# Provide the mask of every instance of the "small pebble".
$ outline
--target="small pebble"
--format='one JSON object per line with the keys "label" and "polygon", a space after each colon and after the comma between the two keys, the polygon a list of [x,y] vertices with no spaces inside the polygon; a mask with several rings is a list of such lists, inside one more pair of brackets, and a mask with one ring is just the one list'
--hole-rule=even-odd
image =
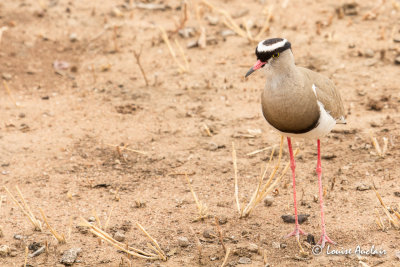
{"label": "small pebble", "polygon": [[312,234],[308,234],[307,236],[307,240],[306,240],[308,243],[312,245],[316,245],[315,239],[313,235]]}
{"label": "small pebble", "polygon": [[190,27],[186,27],[178,31],[179,35],[184,38],[189,38],[195,36],[196,32],[196,30],[194,28]]}
{"label": "small pebble", "polygon": [[191,41],[187,43],[187,47],[188,49],[198,47],[199,45],[197,40],[193,40],[195,41]]}
{"label": "small pebble", "polygon": [[371,49],[367,49],[364,51],[364,55],[368,58],[370,58],[374,57],[374,51]]}
{"label": "small pebble", "polygon": [[[282,215],[281,217],[285,223],[295,223],[295,216],[293,215]],[[306,221],[307,221],[307,220],[310,215],[308,214],[299,214],[298,216],[298,220],[299,224],[301,224]]]}
{"label": "small pebble", "polygon": [[23,236],[18,234],[16,234],[12,237],[17,240],[22,240],[23,238]]}
{"label": "small pebble", "polygon": [[217,260],[220,258],[217,256],[210,256],[210,260],[213,261]]}
{"label": "small pebble", "polygon": [[272,247],[276,249],[279,249],[280,247],[280,243],[278,242],[272,242]]}
{"label": "small pebble", "polygon": [[119,242],[123,242],[125,240],[125,236],[122,232],[118,231],[114,234],[114,239]]}
{"label": "small pebble", "polygon": [[394,191],[394,194],[396,197],[400,197],[400,192],[396,191],[395,193]]}
{"label": "small pebble", "polygon": [[264,201],[264,205],[267,206],[272,206],[274,199],[274,197],[270,196],[266,196],[268,197],[265,197]]}
{"label": "small pebble", "polygon": [[25,118],[26,117],[25,113],[21,113],[17,116],[19,116],[19,118]]}
{"label": "small pebble", "polygon": [[216,236],[215,232],[211,229],[205,229],[203,232],[203,237],[208,238],[215,238]]}
{"label": "small pebble", "polygon": [[230,30],[223,30],[222,32],[221,30],[221,35],[222,37],[226,37],[236,35],[236,33],[234,31]]}
{"label": "small pebble", "polygon": [[28,255],[30,256],[28,257],[34,257],[38,256],[44,252],[46,247],[44,246],[41,247],[32,253]]}
{"label": "small pebble", "polygon": [[8,81],[12,79],[12,75],[8,73],[2,73],[2,78],[7,81]]}
{"label": "small pebble", "polygon": [[257,253],[258,251],[258,246],[255,244],[254,243],[250,243],[247,247],[247,250],[253,253]]}
{"label": "small pebble", "polygon": [[394,63],[397,65],[400,65],[400,56],[397,56],[395,59]]}
{"label": "small pebble", "polygon": [[364,191],[369,190],[372,188],[370,187],[372,186],[368,185],[361,183],[362,184],[358,184],[356,188],[357,191]]}
{"label": "small pebble", "polygon": [[221,216],[218,221],[220,225],[222,225],[226,224],[228,220],[226,216]]}
{"label": "small pebble", "polygon": [[65,265],[72,265],[76,260],[78,256],[78,254],[83,250],[80,248],[71,248],[71,249],[64,251],[61,259],[60,262],[61,263]]}
{"label": "small pebble", "polygon": [[75,42],[79,39],[78,38],[76,33],[71,33],[69,36],[70,43],[71,42]]}
{"label": "small pebble", "polygon": [[96,221],[95,217],[91,216],[93,217],[90,217],[88,218],[88,222],[95,222]]}
{"label": "small pebble", "polygon": [[205,144],[205,149],[211,151],[216,151],[218,149],[218,145],[216,143],[212,142],[211,142],[207,144]]}
{"label": "small pebble", "polygon": [[187,247],[189,246],[189,242],[188,238],[184,237],[179,237],[178,239],[178,243],[180,247]]}
{"label": "small pebble", "polygon": [[251,264],[251,259],[246,257],[241,257],[238,262],[240,264]]}
{"label": "small pebble", "polygon": [[210,25],[217,25],[219,22],[219,18],[217,17],[212,16],[208,15],[205,17],[207,21],[208,21]]}
{"label": "small pebble", "polygon": [[5,257],[9,255],[11,251],[10,247],[6,245],[1,245],[0,248],[0,256],[1,256]]}

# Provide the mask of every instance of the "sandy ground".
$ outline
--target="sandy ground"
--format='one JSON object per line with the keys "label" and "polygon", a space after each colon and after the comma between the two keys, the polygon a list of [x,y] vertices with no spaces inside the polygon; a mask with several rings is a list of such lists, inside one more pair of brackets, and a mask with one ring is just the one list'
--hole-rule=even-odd
{"label": "sandy ground", "polygon": [[[219,218],[225,246],[231,250],[226,265],[263,266],[361,266],[361,261],[369,266],[398,266],[399,232],[390,225],[371,187],[373,180],[386,205],[399,210],[399,148],[400,96],[398,83],[400,68],[394,61],[400,52],[400,16],[399,1],[356,1],[356,7],[338,11],[345,1],[211,1],[234,16],[237,24],[248,23],[255,37],[273,7],[269,30],[261,38],[284,37],[291,41],[297,64],[323,73],[334,81],[344,100],[348,125],[341,126],[322,140],[326,219],[329,236],[338,243],[333,249],[342,250],[360,248],[368,250],[373,246],[387,253],[380,256],[334,255],[314,255],[302,236],[301,243],[307,254],[302,256],[295,240],[283,238],[295,225],[282,222],[281,215],[293,213],[291,178],[288,172],[278,186],[271,206],[258,205],[248,218],[239,218],[234,199],[234,175],[232,163],[232,141],[237,153],[240,199],[243,204],[250,198],[271,149],[248,156],[253,151],[279,144],[280,137],[267,126],[260,112],[260,94],[265,81],[261,71],[247,80],[242,77],[255,61],[254,50],[257,44],[237,35],[222,37],[221,32],[227,30],[222,15],[194,1],[188,4],[189,17],[184,26],[196,29],[193,36],[185,38],[173,32],[183,13],[181,1],[146,1],[142,3],[168,5],[164,11],[133,8],[124,1],[36,1],[17,0],[0,2],[0,27],[6,26],[0,45],[0,73],[10,89],[12,98],[1,84],[0,93],[0,128],[1,226],[3,234],[0,244],[11,248],[0,259],[1,266],[21,266],[25,260],[25,248],[35,242],[48,246],[44,254],[26,259],[30,266],[56,266],[65,251],[71,248],[82,248],[73,266],[221,266],[225,253],[217,237],[206,235],[215,229],[214,217]],[[299,213],[311,215],[301,228],[320,239],[320,223],[316,162],[316,142],[295,140],[294,146],[301,149],[296,163]],[[149,261],[132,257],[130,263],[125,254],[79,227],[80,217],[88,219],[96,212],[103,227],[110,235],[122,234],[126,244],[143,249],[149,241],[136,225],[138,221],[155,238],[168,256],[168,261]],[[42,231],[34,231],[31,222],[14,203],[3,186],[17,196],[15,185],[19,186],[34,215],[42,222],[39,207],[44,211],[51,226],[68,238],[66,244],[58,244],[45,224]],[[181,74],[161,36],[158,25],[167,29],[178,60],[185,65],[173,39],[180,43],[188,59],[189,71]],[[182,173],[187,173],[200,201],[207,205],[209,217],[196,222],[197,207]],[[389,141],[385,157],[379,157],[371,142],[370,132],[383,147],[383,137]],[[199,39],[202,26],[205,30],[208,46],[188,49],[186,45]],[[148,80],[147,87],[133,55],[142,48],[140,60]],[[376,225],[377,213],[383,218],[385,232]],[[116,151],[116,144],[147,153],[143,154],[130,150]],[[289,161],[285,144],[282,166]],[[197,237],[201,244],[200,256]]]}

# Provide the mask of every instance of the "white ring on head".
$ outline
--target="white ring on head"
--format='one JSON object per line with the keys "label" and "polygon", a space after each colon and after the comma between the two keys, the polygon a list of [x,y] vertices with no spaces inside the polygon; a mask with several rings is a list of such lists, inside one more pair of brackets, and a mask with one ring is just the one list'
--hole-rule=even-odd
{"label": "white ring on head", "polygon": [[284,47],[287,41],[288,40],[284,39],[283,40],[273,44],[267,46],[262,43],[266,40],[261,41],[258,45],[257,48],[258,53],[259,52],[270,52],[275,50],[275,49]]}

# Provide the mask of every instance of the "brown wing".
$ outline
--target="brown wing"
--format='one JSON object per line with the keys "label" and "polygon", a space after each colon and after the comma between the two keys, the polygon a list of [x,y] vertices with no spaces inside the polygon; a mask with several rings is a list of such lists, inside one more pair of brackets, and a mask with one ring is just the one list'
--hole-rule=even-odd
{"label": "brown wing", "polygon": [[335,87],[332,81],[326,77],[316,72],[303,68],[299,67],[300,71],[309,78],[308,80],[312,81],[315,86],[315,91],[318,102],[319,100],[323,104],[325,109],[333,118],[337,120],[338,123],[345,123],[345,117],[344,119],[345,113],[343,103],[339,91]]}

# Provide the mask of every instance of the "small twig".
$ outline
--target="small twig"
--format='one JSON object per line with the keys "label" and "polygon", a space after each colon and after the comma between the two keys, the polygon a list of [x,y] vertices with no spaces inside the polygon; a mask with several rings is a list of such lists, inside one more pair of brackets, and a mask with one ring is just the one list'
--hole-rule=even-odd
{"label": "small twig", "polygon": [[18,107],[18,105],[11,93],[11,92],[7,83],[4,79],[3,81],[3,85],[7,92],[10,98],[16,107]]}
{"label": "small twig", "polygon": [[223,241],[223,236],[222,231],[219,225],[219,222],[217,217],[215,217],[216,232],[218,233],[218,237],[222,247],[223,247],[224,252],[226,253],[227,251],[226,247]]}
{"label": "small twig", "polygon": [[144,70],[140,62],[140,58],[142,50],[142,47],[139,52],[139,53],[135,51],[134,50],[134,54],[136,61],[137,65],[138,65],[143,77],[145,81],[146,87],[149,86],[149,83]]}

